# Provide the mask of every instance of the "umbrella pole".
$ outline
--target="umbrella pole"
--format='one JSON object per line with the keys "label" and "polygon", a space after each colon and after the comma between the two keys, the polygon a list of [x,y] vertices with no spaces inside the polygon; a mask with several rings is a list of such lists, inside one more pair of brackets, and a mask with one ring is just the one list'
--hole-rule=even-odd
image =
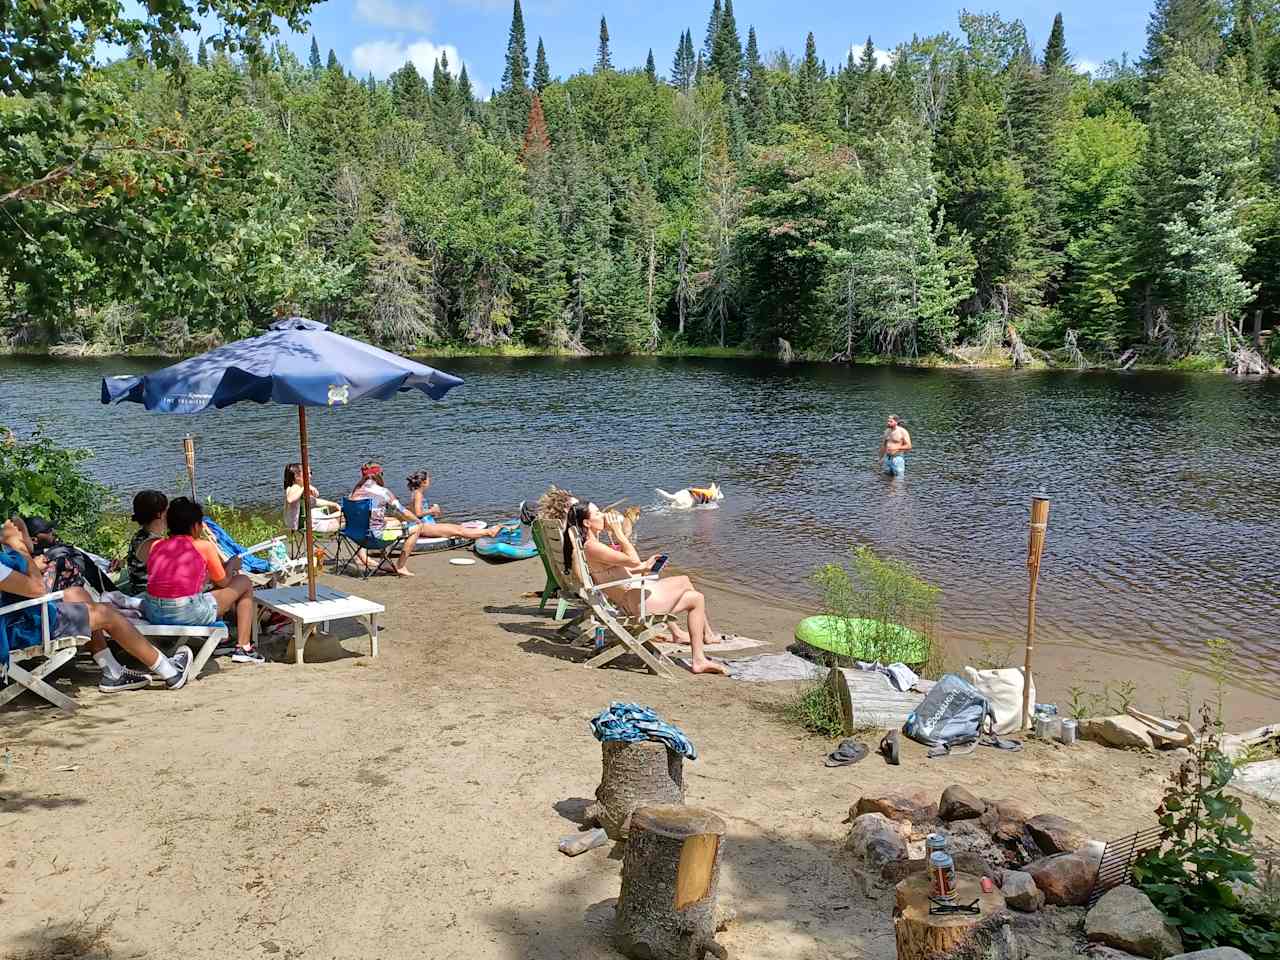
{"label": "umbrella pole", "polygon": [[302,506],[305,519],[305,542],[308,589],[308,600],[316,601],[316,577],[314,553],[314,539],[311,498],[310,494],[311,484],[306,413],[304,406],[299,405],[298,409],[303,491],[302,498]]}

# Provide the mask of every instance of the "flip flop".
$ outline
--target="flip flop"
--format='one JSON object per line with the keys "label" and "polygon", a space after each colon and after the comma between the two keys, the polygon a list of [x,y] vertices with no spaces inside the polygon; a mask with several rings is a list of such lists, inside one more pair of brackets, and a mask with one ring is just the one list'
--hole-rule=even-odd
{"label": "flip flop", "polygon": [[896,729],[886,733],[880,743],[878,752],[882,754],[890,765],[900,765],[900,734]]}
{"label": "flip flop", "polygon": [[866,746],[850,738],[846,738],[840,742],[836,750],[829,754],[823,764],[828,767],[840,767],[855,764],[868,756],[869,751]]}

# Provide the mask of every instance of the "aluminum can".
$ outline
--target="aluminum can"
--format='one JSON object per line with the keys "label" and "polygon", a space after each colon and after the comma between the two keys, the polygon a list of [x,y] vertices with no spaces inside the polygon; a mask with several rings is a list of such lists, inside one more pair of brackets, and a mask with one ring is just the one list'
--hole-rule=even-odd
{"label": "aluminum can", "polygon": [[942,833],[930,833],[926,839],[926,851],[928,856],[935,852],[946,852],[948,840],[946,835]]}
{"label": "aluminum can", "polygon": [[1063,719],[1060,724],[1059,741],[1065,745],[1072,745],[1076,743],[1078,739],[1078,721],[1071,719]]}
{"label": "aluminum can", "polygon": [[1057,717],[1043,716],[1035,716],[1033,723],[1034,734],[1038,739],[1047,740],[1059,739],[1061,721]]}
{"label": "aluminum can", "polygon": [[937,900],[947,903],[953,903],[957,900],[956,887],[956,873],[953,859],[949,854],[939,851],[929,855],[929,871],[931,879],[932,897]]}
{"label": "aluminum can", "polygon": [[598,626],[595,631],[594,636],[594,648],[596,651],[600,651],[604,649],[606,638],[606,633],[603,627]]}

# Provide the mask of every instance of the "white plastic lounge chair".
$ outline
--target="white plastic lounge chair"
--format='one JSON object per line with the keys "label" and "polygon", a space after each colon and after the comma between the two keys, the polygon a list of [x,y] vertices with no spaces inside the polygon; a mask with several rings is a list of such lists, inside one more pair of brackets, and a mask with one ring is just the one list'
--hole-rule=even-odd
{"label": "white plastic lounge chair", "polygon": [[[50,638],[48,604],[60,600],[64,594],[60,591],[39,597],[0,607],[0,617],[39,605],[41,609],[41,643],[23,648],[10,648],[8,664],[0,664],[0,670],[7,684],[0,688],[0,705],[10,702],[23,692],[29,690],[67,713],[75,713],[77,702],[56,689],[44,679],[73,658],[79,645],[89,642],[90,636],[77,636],[54,639]],[[20,664],[25,661],[44,657],[44,662],[30,670]]]}
{"label": "white plastic lounge chair", "polygon": [[[570,529],[566,533],[572,545],[573,567],[580,584],[578,594],[587,605],[591,618],[608,633],[604,649],[584,663],[588,667],[600,667],[629,652],[639,657],[650,671],[665,679],[675,679],[679,672],[678,666],[656,645],[656,638],[667,634],[666,626],[671,617],[649,615],[645,609],[645,584],[659,580],[657,575],[639,575],[600,585],[594,583],[576,530]],[[640,589],[640,615],[633,618],[612,603],[604,591],[615,588]]]}

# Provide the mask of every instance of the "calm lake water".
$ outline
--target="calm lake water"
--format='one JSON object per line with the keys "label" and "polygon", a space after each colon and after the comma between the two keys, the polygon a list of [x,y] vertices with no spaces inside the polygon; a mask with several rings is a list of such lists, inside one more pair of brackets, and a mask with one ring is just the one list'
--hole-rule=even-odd
{"label": "calm lake water", "polygon": [[[502,517],[553,482],[603,503],[623,498],[653,510],[640,524],[642,548],[667,550],[679,566],[709,581],[802,602],[812,597],[806,575],[861,542],[908,561],[944,591],[942,629],[951,636],[1017,642],[1025,628],[1027,514],[1030,495],[1043,489],[1053,500],[1037,610],[1042,640],[1153,654],[1195,655],[1208,637],[1231,636],[1261,682],[1275,679],[1272,657],[1280,647],[1280,384],[1206,375],[921,371],[742,361],[457,359],[440,365],[468,381],[439,404],[417,395],[311,414],[313,471],[324,496],[336,500],[355,483],[359,461],[377,457],[400,492],[410,470],[427,467],[436,476],[431,495],[451,518]],[[189,431],[197,438],[200,494],[247,505],[276,502],[283,463],[297,458],[295,410],[249,404],[187,417],[147,413],[135,404],[104,408],[97,400],[102,375],[145,371],[147,363],[38,361],[0,358],[0,423],[23,429],[40,417],[60,442],[94,448],[91,471],[126,497],[143,485],[177,489],[184,472],[180,438]],[[904,481],[885,481],[871,468],[886,412],[905,416],[916,447]],[[721,509],[682,513],[658,510],[654,486],[670,490],[715,481],[727,492]],[[724,625],[749,634],[750,622]]]}

